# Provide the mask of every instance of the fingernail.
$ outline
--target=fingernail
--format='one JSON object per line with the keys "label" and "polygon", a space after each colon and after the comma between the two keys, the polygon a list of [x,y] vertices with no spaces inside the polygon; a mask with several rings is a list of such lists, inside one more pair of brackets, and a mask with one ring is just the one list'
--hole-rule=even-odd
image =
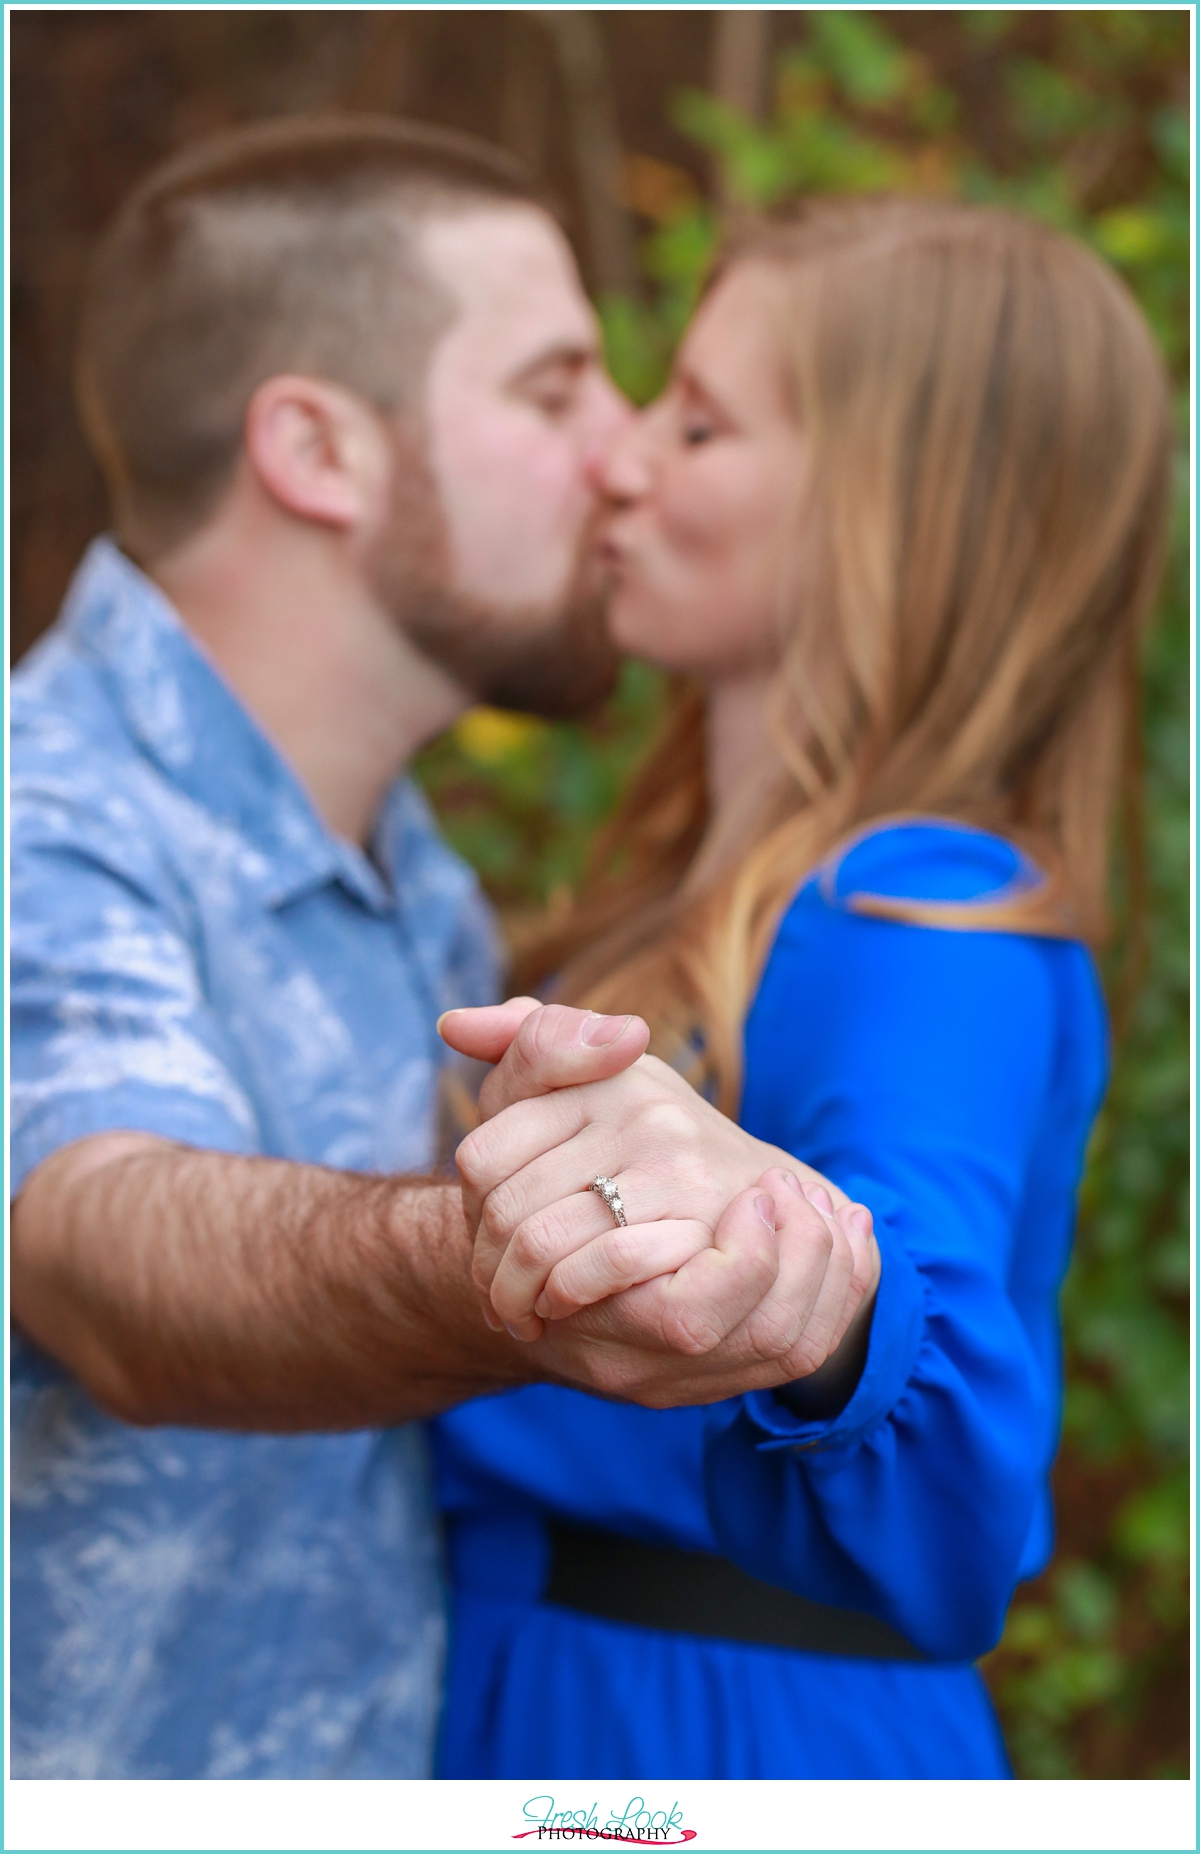
{"label": "fingernail", "polygon": [[776,1227],[775,1218],[775,1204],[772,1197],[764,1194],[755,1198],[755,1208],[762,1221],[770,1231],[774,1232]]}
{"label": "fingernail", "polygon": [[592,1014],[584,1024],[581,1031],[581,1042],[590,1047],[600,1047],[610,1044],[618,1038],[631,1020],[631,1014],[620,1018]]}
{"label": "fingernail", "polygon": [[832,1198],[824,1186],[818,1184],[811,1187],[807,1194],[810,1202],[823,1212],[827,1214],[832,1214],[834,1210]]}
{"label": "fingernail", "polygon": [[531,1342],[526,1335],[521,1332],[514,1326],[505,1322],[505,1329],[513,1339],[522,1343],[527,1343]]}
{"label": "fingernail", "polygon": [[489,1329],[494,1332],[498,1332],[504,1329],[503,1323],[490,1307],[486,1306],[482,1308],[483,1318]]}
{"label": "fingernail", "polygon": [[782,1175],[785,1182],[792,1191],[796,1194],[803,1195],[803,1188],[798,1177],[790,1172],[783,1172]]}
{"label": "fingernail", "polygon": [[855,1206],[850,1213],[850,1220],[860,1235],[865,1239],[873,1236],[873,1221],[870,1211],[864,1206]]}
{"label": "fingernail", "polygon": [[454,1007],[441,1013],[436,1020],[436,1029],[440,1033],[443,1024],[449,1016],[455,1014],[464,1007]]}

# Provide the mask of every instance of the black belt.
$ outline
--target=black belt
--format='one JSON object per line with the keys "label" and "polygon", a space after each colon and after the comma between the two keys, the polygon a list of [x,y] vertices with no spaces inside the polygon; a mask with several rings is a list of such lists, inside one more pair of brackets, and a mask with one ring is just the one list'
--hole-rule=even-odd
{"label": "black belt", "polygon": [[551,1570],[544,1596],[546,1601],[618,1623],[772,1647],[863,1658],[922,1661],[928,1659],[891,1626],[866,1614],[822,1605],[756,1579],[725,1559],[709,1553],[646,1544],[614,1533],[550,1522]]}

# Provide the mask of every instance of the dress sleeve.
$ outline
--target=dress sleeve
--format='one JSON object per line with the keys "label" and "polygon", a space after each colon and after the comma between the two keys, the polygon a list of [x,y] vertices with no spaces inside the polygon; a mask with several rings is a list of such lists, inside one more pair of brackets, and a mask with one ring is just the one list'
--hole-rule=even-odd
{"label": "dress sleeve", "polygon": [[36,1165],[60,1147],[87,1134],[132,1129],[215,1149],[253,1153],[259,1145],[254,1109],[233,1074],[221,1030],[205,998],[198,955],[167,877],[132,814],[128,831],[75,794],[27,781],[13,790],[11,815],[10,954],[11,1196]]}
{"label": "dress sleeve", "polygon": [[723,1550],[754,1574],[821,1602],[874,1613],[937,1659],[974,1659],[998,1639],[1056,1437],[1059,1387],[1032,1343],[1008,1291],[1009,1272],[1056,1057],[1056,995],[1045,943],[1012,934],[943,931],[862,917],[812,887],[803,892],[785,921],[747,1027],[747,1121],[758,1131],[819,1168],[873,1211],[883,1261],[867,1361],[855,1393],[837,1417],[805,1422],[771,1392],[754,1393],[715,1407],[706,1429],[705,1472],[710,1516]]}

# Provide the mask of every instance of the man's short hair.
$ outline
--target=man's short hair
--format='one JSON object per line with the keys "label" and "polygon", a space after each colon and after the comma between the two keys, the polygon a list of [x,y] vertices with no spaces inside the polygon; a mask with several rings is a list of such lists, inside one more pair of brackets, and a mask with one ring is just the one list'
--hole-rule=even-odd
{"label": "man's short hair", "polygon": [[310,373],[349,388],[386,412],[405,413],[417,405],[432,347],[455,313],[450,295],[421,261],[417,237],[424,221],[481,206],[523,202],[549,206],[518,162],[474,138],[387,117],[290,118],[227,132],[188,149],[151,172],[125,204],[99,247],[85,292],[77,370],[78,399],[85,429],[108,482],[118,531],[136,553],[159,553],[202,524],[228,483],[240,454],[247,404],[260,382],[280,372]]}

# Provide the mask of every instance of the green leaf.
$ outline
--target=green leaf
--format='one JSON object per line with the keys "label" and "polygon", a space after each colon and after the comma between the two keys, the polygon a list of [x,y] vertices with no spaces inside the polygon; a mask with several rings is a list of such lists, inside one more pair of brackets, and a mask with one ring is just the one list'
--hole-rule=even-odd
{"label": "green leaf", "polygon": [[1077,134],[1097,118],[1096,96],[1080,79],[1065,71],[1033,58],[1018,58],[1009,63],[1005,75],[1005,84],[1014,118],[1021,133],[1034,142],[1058,141]]}
{"label": "green leaf", "polygon": [[1111,210],[1100,216],[1095,223],[1095,237],[1101,249],[1115,262],[1126,265],[1141,265],[1153,260],[1170,248],[1173,235],[1169,221],[1165,215],[1150,208],[1130,206]]}
{"label": "green leaf", "polygon": [[1189,1556],[1190,1536],[1190,1490],[1187,1472],[1184,1468],[1168,1479],[1154,1484],[1126,1502],[1119,1513],[1114,1529],[1114,1541],[1125,1556],[1137,1562],[1149,1561],[1186,1568]]}
{"label": "green leaf", "polygon": [[1077,1560],[1060,1566],[1054,1580],[1055,1593],[1060,1611],[1069,1629],[1077,1636],[1089,1642],[1102,1641],[1112,1631],[1118,1612],[1117,1592],[1112,1580],[1093,1564]]}
{"label": "green leaf", "polygon": [[1159,111],[1153,119],[1152,127],[1153,139],[1164,168],[1169,177],[1185,188],[1190,182],[1190,125],[1187,113],[1181,108],[1168,107]]}
{"label": "green leaf", "polygon": [[883,27],[863,13],[815,10],[809,14],[810,39],[816,57],[834,79],[849,103],[872,110],[897,102],[913,81],[917,63]]}
{"label": "green leaf", "polygon": [[963,29],[968,38],[985,47],[996,45],[1010,30],[1014,16],[1011,10],[1001,9],[975,8],[966,8],[961,15]]}

